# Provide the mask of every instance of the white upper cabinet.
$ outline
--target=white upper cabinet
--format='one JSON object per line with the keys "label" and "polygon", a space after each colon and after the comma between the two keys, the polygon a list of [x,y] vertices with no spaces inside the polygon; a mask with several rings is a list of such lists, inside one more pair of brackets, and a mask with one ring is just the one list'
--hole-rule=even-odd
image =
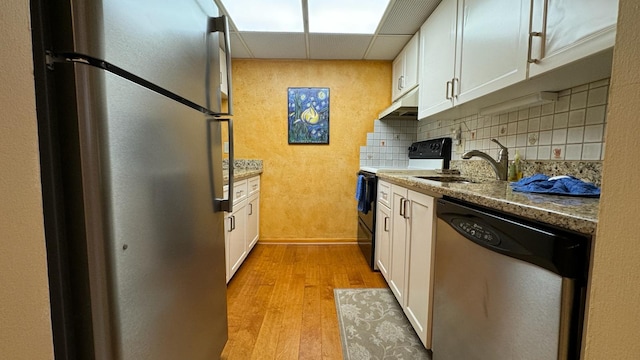
{"label": "white upper cabinet", "polygon": [[456,68],[453,84],[453,90],[454,102],[462,103],[498,90],[526,79],[527,64],[522,60],[526,58],[527,49],[530,0],[458,0],[458,6],[456,56]]}
{"label": "white upper cabinet", "polygon": [[419,111],[418,118],[421,119],[511,85],[526,79],[527,65],[525,61],[527,54],[530,0],[443,0],[421,29],[421,69]]}
{"label": "white upper cabinet", "polygon": [[420,75],[419,108],[418,119],[423,118],[453,107],[453,99],[451,95],[451,82],[454,75],[455,64],[457,4],[457,0],[443,0],[420,29]]}
{"label": "white upper cabinet", "polygon": [[419,34],[415,34],[403,49],[393,62],[392,73],[393,78],[392,87],[392,101],[395,101],[418,85],[419,63]]}
{"label": "white upper cabinet", "polygon": [[531,77],[610,48],[614,46],[618,11],[618,0],[531,0],[532,4],[531,23],[531,51],[529,61],[529,76]]}

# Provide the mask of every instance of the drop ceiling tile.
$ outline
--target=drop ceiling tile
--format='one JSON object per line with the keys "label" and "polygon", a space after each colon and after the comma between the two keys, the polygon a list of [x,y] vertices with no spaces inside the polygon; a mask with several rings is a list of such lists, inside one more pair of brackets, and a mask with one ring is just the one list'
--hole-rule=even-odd
{"label": "drop ceiling tile", "polygon": [[342,59],[359,60],[363,59],[366,51],[373,36],[369,35],[323,34],[309,34],[310,59]]}
{"label": "drop ceiling tile", "polygon": [[435,9],[442,0],[396,0],[380,27],[379,34],[384,35],[410,35],[415,34],[428,17]]}
{"label": "drop ceiling tile", "polygon": [[240,32],[240,34],[249,48],[255,58],[268,59],[302,59],[306,58],[306,52],[305,37],[303,33],[273,33],[251,32]]}
{"label": "drop ceiling tile", "polygon": [[238,34],[234,32],[230,33],[231,45],[231,53],[233,58],[251,58],[251,55],[245,46],[242,42]]}
{"label": "drop ceiling tile", "polygon": [[387,35],[385,36],[377,36],[374,40],[368,53],[365,57],[366,60],[393,60],[411,38],[413,35]]}

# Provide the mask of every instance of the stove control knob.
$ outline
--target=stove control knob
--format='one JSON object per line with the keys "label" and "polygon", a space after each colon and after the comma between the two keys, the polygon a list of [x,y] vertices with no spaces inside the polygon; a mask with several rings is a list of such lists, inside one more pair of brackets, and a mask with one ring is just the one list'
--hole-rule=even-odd
{"label": "stove control knob", "polygon": [[411,146],[407,149],[411,152],[413,152],[417,151],[417,147],[414,145]]}

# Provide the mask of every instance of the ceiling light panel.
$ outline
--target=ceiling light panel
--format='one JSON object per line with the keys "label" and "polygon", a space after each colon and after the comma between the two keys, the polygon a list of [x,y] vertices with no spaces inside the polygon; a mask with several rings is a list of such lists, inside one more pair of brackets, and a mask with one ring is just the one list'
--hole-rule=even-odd
{"label": "ceiling light panel", "polygon": [[374,34],[389,4],[389,0],[308,0],[309,33],[335,33],[358,34]]}
{"label": "ceiling light panel", "polygon": [[274,0],[266,1],[244,0],[226,0],[222,2],[234,23],[239,31],[272,32],[304,32],[302,5],[301,0]]}

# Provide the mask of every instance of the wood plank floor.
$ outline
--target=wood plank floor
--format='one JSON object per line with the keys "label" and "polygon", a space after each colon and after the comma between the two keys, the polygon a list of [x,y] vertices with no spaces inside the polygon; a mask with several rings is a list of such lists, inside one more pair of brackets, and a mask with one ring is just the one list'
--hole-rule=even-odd
{"label": "wood plank floor", "polygon": [[380,272],[371,272],[357,245],[262,245],[258,243],[228,285],[228,305],[229,339],[220,359],[227,360],[239,360],[254,359],[261,360],[314,359],[335,360],[343,359],[333,292],[334,288],[363,288],[388,287]]}

